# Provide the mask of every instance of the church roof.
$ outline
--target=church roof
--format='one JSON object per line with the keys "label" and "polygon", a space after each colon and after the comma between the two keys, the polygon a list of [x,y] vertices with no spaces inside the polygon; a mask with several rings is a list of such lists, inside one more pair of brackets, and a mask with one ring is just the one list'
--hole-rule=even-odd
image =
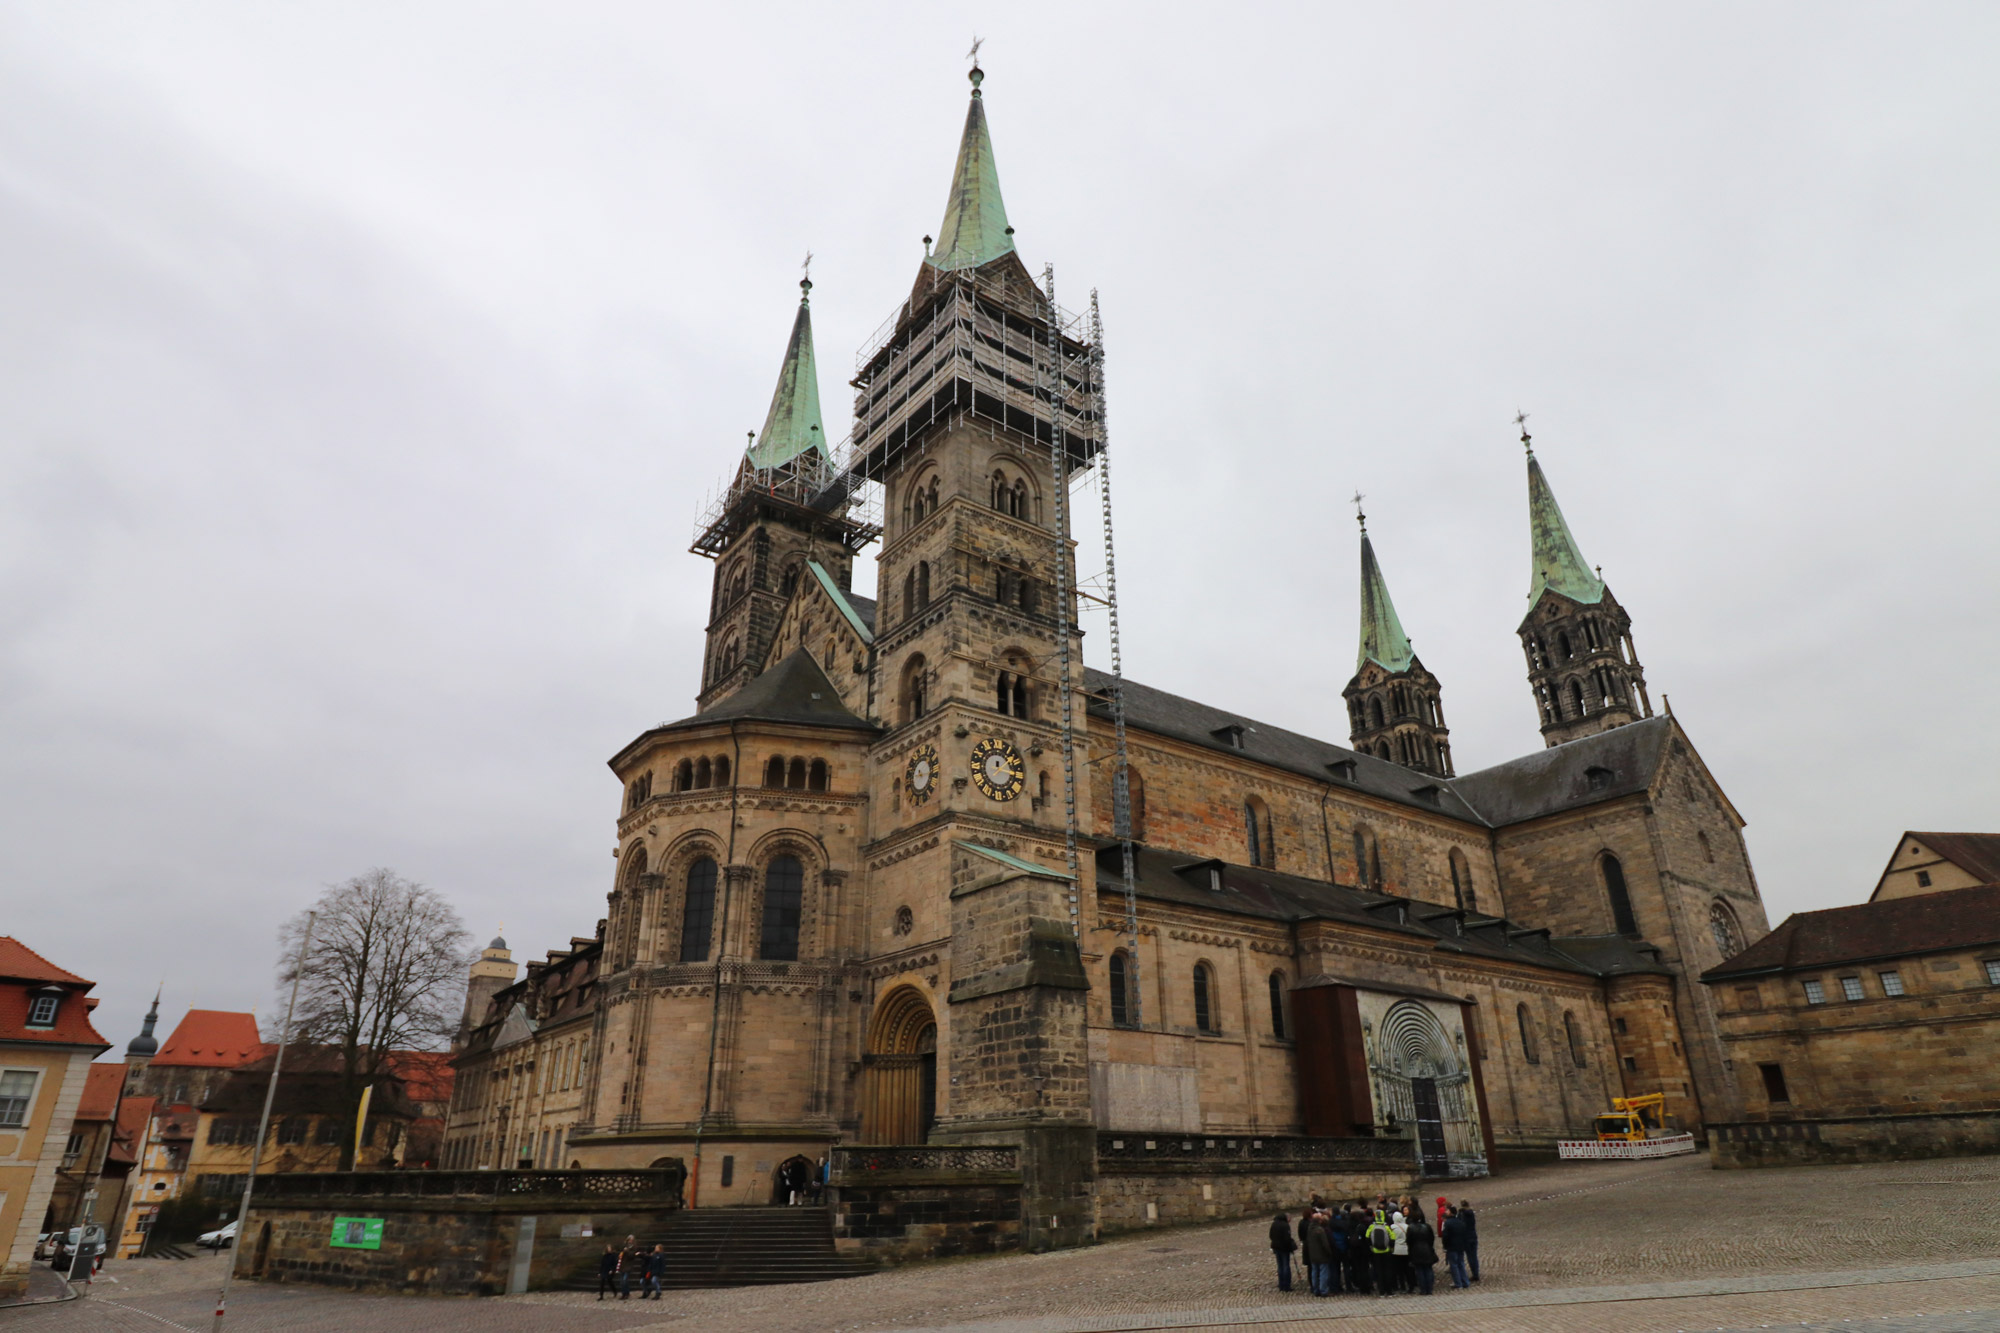
{"label": "church roof", "polygon": [[1703,980],[1718,980],[1776,972],[1838,966],[1910,955],[1989,946],[2000,942],[2000,883],[1793,914],[1744,951],[1702,974]]}
{"label": "church roof", "polygon": [[873,604],[870,602],[870,615],[865,620],[846,592],[839,587],[837,580],[816,561],[808,559],[806,563],[807,568],[847,621],[865,643],[873,643],[872,618]]}
{"label": "church roof", "polygon": [[762,431],[746,453],[746,461],[755,468],[771,469],[809,455],[830,456],[822,424],[809,303],[810,280],[801,281],[802,294],[787,348]]}
{"label": "church roof", "polygon": [[1986,833],[1961,833],[1905,831],[1902,841],[1915,840],[1944,860],[1948,861],[1981,881],[2000,881],[2000,834]]}
{"label": "church roof", "polygon": [[1531,753],[1511,761],[1452,779],[1449,785],[1484,824],[1501,827],[1647,790],[1663,760],[1675,723],[1664,715],[1638,721]]}
{"label": "church roof", "polygon": [[1016,249],[1003,202],[980,87],[985,74],[976,67],[969,74],[973,87],[945,212],[935,247],[924,262],[937,269],[948,271],[977,268]]}
{"label": "church roof", "polygon": [[1532,561],[1530,598],[1531,607],[1539,601],[1544,589],[1553,590],[1583,604],[1594,604],[1602,599],[1605,587],[1579,549],[1531,446],[1527,458]]}
{"label": "church roof", "polygon": [[798,649],[708,710],[654,730],[661,731],[698,726],[735,719],[795,724],[871,729],[873,725],[850,712],[816,660],[805,649]]}
{"label": "church roof", "polygon": [[[1523,928],[1505,919],[1260,868],[1192,858],[1187,854],[1141,845],[1135,846],[1134,885],[1139,898],[1283,922],[1332,921],[1408,936],[1413,943],[1447,953],[1517,962],[1595,976],[1629,972],[1666,970],[1653,946],[1615,936],[1556,940],[1546,931]],[[1122,850],[1114,844],[1096,852],[1097,882],[1100,893],[1122,894]],[[1219,889],[1211,873],[1220,870]]]}
{"label": "church roof", "polygon": [[1407,670],[1414,659],[1414,652],[1400,622],[1364,523],[1361,532],[1360,642],[1356,671],[1362,671],[1372,659],[1393,674]]}

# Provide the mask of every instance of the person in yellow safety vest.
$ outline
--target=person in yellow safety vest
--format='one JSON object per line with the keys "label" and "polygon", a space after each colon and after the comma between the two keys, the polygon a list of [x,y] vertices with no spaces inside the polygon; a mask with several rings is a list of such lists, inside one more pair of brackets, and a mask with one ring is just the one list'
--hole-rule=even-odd
{"label": "person in yellow safety vest", "polygon": [[1378,1207],[1365,1234],[1371,1252],[1373,1285],[1377,1296],[1386,1296],[1392,1292],[1394,1257],[1394,1235],[1385,1210]]}

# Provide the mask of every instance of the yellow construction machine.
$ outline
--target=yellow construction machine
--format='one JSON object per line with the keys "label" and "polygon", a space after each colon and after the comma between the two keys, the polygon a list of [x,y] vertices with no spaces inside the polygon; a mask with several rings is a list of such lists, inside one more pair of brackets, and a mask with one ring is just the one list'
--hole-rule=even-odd
{"label": "yellow construction machine", "polygon": [[1664,1123],[1664,1094],[1652,1094],[1640,1097],[1612,1099],[1612,1111],[1594,1116],[1598,1142],[1616,1141],[1637,1142],[1668,1133]]}

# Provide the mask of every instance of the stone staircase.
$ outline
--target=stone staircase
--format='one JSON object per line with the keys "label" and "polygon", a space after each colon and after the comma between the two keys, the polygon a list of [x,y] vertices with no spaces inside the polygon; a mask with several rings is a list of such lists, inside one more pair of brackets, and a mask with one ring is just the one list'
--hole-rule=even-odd
{"label": "stone staircase", "polygon": [[[837,1255],[833,1244],[831,1211],[824,1207],[766,1207],[699,1208],[675,1213],[655,1233],[638,1237],[647,1252],[657,1243],[664,1245],[668,1263],[662,1285],[668,1289],[731,1287],[825,1281],[875,1271],[873,1266]],[[596,1291],[597,1259],[579,1266],[561,1285],[565,1290]],[[635,1296],[641,1286],[636,1278],[633,1284]]]}

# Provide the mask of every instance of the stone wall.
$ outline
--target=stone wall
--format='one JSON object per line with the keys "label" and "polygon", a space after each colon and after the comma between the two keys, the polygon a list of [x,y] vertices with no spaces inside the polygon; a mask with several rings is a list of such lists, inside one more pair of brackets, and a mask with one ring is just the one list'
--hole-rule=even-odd
{"label": "stone wall", "polygon": [[1148,1137],[1104,1133],[1099,1136],[1097,1203],[1099,1234],[1293,1211],[1316,1194],[1326,1199],[1351,1200],[1407,1191],[1416,1180],[1413,1144],[1401,1139],[1351,1139]]}
{"label": "stone wall", "polygon": [[829,1192],[837,1251],[886,1264],[1017,1249],[1022,1245],[1022,1178],[1016,1149],[1006,1146],[974,1147],[916,1147],[842,1148],[835,1151]]}
{"label": "stone wall", "polygon": [[2000,1153],[2000,1112],[1890,1115],[1780,1122],[1744,1122],[1709,1125],[1711,1164],[1717,1169],[1860,1162]]}

